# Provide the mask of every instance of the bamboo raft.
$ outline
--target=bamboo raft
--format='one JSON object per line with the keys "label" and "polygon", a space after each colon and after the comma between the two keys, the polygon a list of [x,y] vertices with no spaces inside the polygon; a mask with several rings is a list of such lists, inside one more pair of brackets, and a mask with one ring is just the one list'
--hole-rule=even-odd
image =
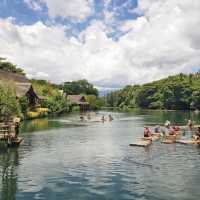
{"label": "bamboo raft", "polygon": [[176,140],[176,143],[188,145],[200,145],[200,141],[190,140]]}
{"label": "bamboo raft", "polygon": [[150,140],[142,140],[138,141],[139,142],[129,144],[129,146],[133,146],[142,147],[146,147],[152,144],[152,141]]}
{"label": "bamboo raft", "polygon": [[161,134],[159,133],[153,133],[152,136],[148,137],[143,137],[138,141],[134,143],[129,144],[129,146],[146,147],[150,145],[154,142],[159,140],[161,138]]}

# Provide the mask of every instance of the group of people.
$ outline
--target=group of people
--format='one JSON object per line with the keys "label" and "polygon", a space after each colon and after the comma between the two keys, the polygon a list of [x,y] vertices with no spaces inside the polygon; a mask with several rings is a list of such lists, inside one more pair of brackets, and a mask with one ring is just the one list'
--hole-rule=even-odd
{"label": "group of people", "polygon": [[[200,127],[197,127],[196,133],[193,135],[193,139],[196,141],[200,141]],[[193,123],[191,119],[189,119],[187,125],[191,131],[193,128]]]}
{"label": "group of people", "polygon": [[[158,125],[154,128],[154,133],[162,133],[164,135],[168,135],[175,136],[180,135],[180,133],[181,129],[179,125],[171,126],[171,122],[167,120],[162,128]],[[144,127],[144,135],[145,139],[147,137],[151,137],[153,134],[150,129],[149,127]],[[193,139],[196,140],[200,140],[200,127],[198,127],[196,132],[193,136]],[[189,119],[187,125],[190,130],[192,130],[193,126],[193,123],[191,119]]]}
{"label": "group of people", "polygon": [[[83,121],[91,121],[92,117],[90,113],[88,113],[85,115],[81,114],[80,116],[80,120]],[[107,118],[105,115],[102,115],[102,116],[100,120],[100,121],[104,122],[107,121],[111,122],[113,119],[112,115],[110,113]]]}
{"label": "group of people", "polygon": [[[165,124],[164,128],[161,128],[158,124],[154,129],[154,133],[162,133],[164,135],[171,135],[176,136],[180,131],[180,127],[178,125],[174,126],[171,127],[170,124],[165,125],[167,124]],[[144,127],[144,137],[151,137],[152,135],[152,133],[149,127]]]}
{"label": "group of people", "polygon": [[[112,114],[111,116],[109,113],[108,118],[108,120],[109,122],[113,120]],[[101,118],[101,121],[104,122],[106,121],[106,118],[104,114]]]}

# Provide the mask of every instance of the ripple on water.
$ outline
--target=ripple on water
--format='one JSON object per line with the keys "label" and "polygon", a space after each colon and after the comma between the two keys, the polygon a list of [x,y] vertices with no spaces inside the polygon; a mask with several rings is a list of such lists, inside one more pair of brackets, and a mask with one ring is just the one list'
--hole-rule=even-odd
{"label": "ripple on water", "polygon": [[[78,126],[72,127],[62,126],[57,129],[41,130],[33,132],[24,132],[25,141],[20,148],[16,151],[0,154],[0,198],[8,193],[16,197],[16,200],[43,199],[53,200],[57,199],[62,200],[70,199],[71,200],[92,200],[115,199],[124,200],[128,199],[151,200],[167,200],[171,199],[178,200],[195,200],[200,199],[199,185],[200,183],[200,148],[193,146],[185,146],[178,144],[166,145],[156,142],[148,148],[133,148],[128,146],[129,143],[134,141],[140,137],[145,124],[155,124],[158,118],[163,121],[174,113],[166,116],[166,113],[159,114],[159,112],[146,115],[144,112],[140,114],[113,113],[116,119],[113,123],[92,123],[85,126]],[[59,118],[60,122],[68,123],[76,118]],[[186,132],[185,138],[191,137],[191,133]],[[3,171],[6,171],[6,176],[2,178]]]}

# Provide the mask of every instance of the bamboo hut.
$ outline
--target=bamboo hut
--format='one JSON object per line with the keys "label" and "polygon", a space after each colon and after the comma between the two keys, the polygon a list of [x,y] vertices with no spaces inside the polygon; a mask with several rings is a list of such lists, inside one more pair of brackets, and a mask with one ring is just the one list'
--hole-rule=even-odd
{"label": "bamboo hut", "polygon": [[28,99],[29,105],[30,107],[34,107],[39,101],[39,97],[37,95],[28,79],[23,75],[16,74],[14,73],[8,72],[1,70],[0,71],[0,80],[7,82],[12,82],[14,86],[16,95],[16,98],[20,98],[24,96],[26,96]]}
{"label": "bamboo hut", "polygon": [[67,98],[69,102],[72,106],[78,106],[80,107],[80,111],[83,112],[88,110],[89,108],[89,104],[86,99],[84,95],[68,95]]}

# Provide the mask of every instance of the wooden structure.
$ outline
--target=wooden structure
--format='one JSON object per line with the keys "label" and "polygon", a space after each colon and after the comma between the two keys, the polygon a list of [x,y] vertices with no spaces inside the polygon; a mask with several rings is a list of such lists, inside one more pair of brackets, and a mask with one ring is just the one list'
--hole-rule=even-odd
{"label": "wooden structure", "polygon": [[39,97],[37,95],[28,79],[25,76],[13,73],[0,70],[0,80],[13,83],[13,84],[15,88],[16,98],[19,98],[25,96],[28,98],[29,104],[30,107],[34,107],[39,101]]}
{"label": "wooden structure", "polygon": [[68,94],[67,99],[72,106],[78,106],[80,107],[80,111],[83,112],[88,110],[89,108],[89,104],[86,99],[84,95],[69,95]]}
{"label": "wooden structure", "polygon": [[0,148],[14,147],[18,147],[23,140],[23,138],[17,137],[15,137],[15,127],[14,123],[10,122],[6,124],[4,123],[0,123]]}

